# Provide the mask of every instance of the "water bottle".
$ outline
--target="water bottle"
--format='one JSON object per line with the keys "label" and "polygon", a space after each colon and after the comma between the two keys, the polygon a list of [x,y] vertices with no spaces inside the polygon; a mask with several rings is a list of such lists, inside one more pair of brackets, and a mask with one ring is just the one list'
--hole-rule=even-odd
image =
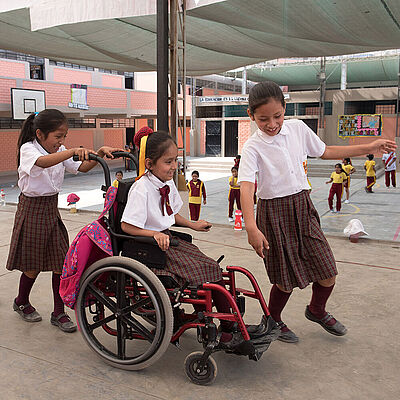
{"label": "water bottle", "polygon": [[0,202],[1,206],[6,206],[6,197],[5,193],[3,189],[1,189],[0,192]]}

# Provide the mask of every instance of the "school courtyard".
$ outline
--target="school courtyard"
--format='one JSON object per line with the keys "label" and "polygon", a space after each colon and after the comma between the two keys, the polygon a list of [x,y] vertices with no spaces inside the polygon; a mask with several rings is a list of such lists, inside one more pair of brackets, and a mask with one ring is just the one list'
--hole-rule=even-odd
{"label": "school courtyard", "polygon": [[[71,397],[89,399],[133,399],[137,400],[164,399],[302,399],[340,400],[355,399],[375,399],[394,400],[400,397],[398,379],[400,344],[400,314],[396,312],[400,299],[398,288],[400,283],[399,236],[400,189],[385,189],[382,176],[377,182],[374,194],[366,194],[363,188],[364,180],[353,179],[350,204],[344,206],[341,214],[328,213],[327,197],[330,186],[324,183],[329,178],[311,178],[313,200],[320,214],[322,225],[334,252],[339,272],[337,284],[327,308],[349,329],[345,337],[335,337],[325,332],[320,326],[305,319],[304,310],[311,296],[311,287],[294,292],[283,314],[283,319],[301,339],[298,344],[274,342],[258,362],[250,361],[244,357],[218,353],[214,355],[218,368],[218,377],[211,387],[200,387],[189,382],[184,373],[183,362],[188,353],[202,349],[196,338],[196,331],[184,333],[180,341],[181,350],[171,345],[159,361],[146,370],[131,372],[113,368],[103,363],[86,345],[80,333],[64,334],[49,323],[52,304],[50,273],[41,274],[32,292],[31,300],[42,316],[43,322],[29,324],[21,320],[12,308],[20,273],[5,270],[16,206],[11,203],[17,199],[18,192],[11,182],[2,184],[8,204],[0,209],[0,360],[0,391],[9,399],[63,399]],[[270,288],[262,261],[248,245],[245,231],[235,232],[227,220],[227,177],[205,172],[204,177],[209,200],[202,210],[202,216],[215,224],[209,233],[194,232],[194,242],[207,254],[215,258],[225,255],[222,265],[241,265],[254,273],[266,297]],[[66,207],[66,195],[72,192],[79,193],[81,211],[71,215],[67,209],[61,210],[71,241],[83,226],[97,217],[101,201],[100,187],[103,177],[98,171],[76,177],[67,177],[60,198],[60,207]],[[352,244],[343,234],[343,228],[351,217],[360,219],[370,236]],[[249,299],[246,304],[245,320],[249,323],[259,323],[260,309]],[[113,165],[114,173],[119,166]]]}

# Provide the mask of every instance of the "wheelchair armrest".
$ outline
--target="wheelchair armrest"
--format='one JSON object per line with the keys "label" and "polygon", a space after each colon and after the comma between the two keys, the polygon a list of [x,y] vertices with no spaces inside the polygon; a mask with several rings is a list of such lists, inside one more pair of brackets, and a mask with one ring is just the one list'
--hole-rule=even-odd
{"label": "wheelchair armrest", "polygon": [[[158,246],[157,242],[156,241],[153,237],[141,236],[135,236],[131,235],[119,234],[115,232],[110,228],[110,233],[114,236],[120,239],[129,240],[133,240],[140,243],[144,243],[152,245]],[[170,243],[171,246],[175,247],[179,245],[179,242],[177,238],[171,238]]]}

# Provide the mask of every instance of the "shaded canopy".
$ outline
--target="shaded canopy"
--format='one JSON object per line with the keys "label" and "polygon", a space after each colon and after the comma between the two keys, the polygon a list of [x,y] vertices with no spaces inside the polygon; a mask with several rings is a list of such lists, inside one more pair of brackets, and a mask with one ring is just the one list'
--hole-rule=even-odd
{"label": "shaded canopy", "polygon": [[[335,55],[398,48],[400,43],[400,0],[394,0],[228,0],[189,0],[186,24],[187,44],[187,75],[201,75],[221,72],[242,66],[278,58]],[[0,48],[89,66],[125,71],[145,71],[156,70],[156,29],[155,0],[123,0],[112,2],[108,0],[35,0],[14,0],[12,7],[9,0],[0,0]]]}

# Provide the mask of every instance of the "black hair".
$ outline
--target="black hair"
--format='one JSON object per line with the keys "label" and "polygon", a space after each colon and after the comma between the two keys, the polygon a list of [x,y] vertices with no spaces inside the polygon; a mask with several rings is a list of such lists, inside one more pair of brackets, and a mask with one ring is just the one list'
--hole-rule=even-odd
{"label": "black hair", "polygon": [[197,170],[193,170],[195,171],[192,171],[191,175],[192,177],[195,173],[198,177],[199,176],[199,172]]}
{"label": "black hair", "polygon": [[241,160],[239,159],[241,159],[241,155],[236,155],[235,159]]}
{"label": "black hair", "polygon": [[234,170],[238,171],[238,168],[234,166],[231,168],[231,172],[235,171]]}
{"label": "black hair", "polygon": [[161,131],[156,131],[149,135],[146,143],[145,158],[149,158],[154,165],[158,160],[167,150],[172,143],[176,145],[175,141],[167,132]]}
{"label": "black hair", "polygon": [[373,160],[374,156],[373,154],[368,154],[367,157],[369,160]]}
{"label": "black hair", "polygon": [[344,169],[343,168],[341,163],[337,163],[336,165],[335,163],[335,168],[338,167],[342,170],[340,171],[343,172],[347,175],[348,175]]}
{"label": "black hair", "polygon": [[256,84],[254,87],[252,87],[249,93],[249,111],[252,116],[258,107],[262,105],[267,104],[271,99],[275,99],[276,101],[280,102],[283,107],[285,107],[285,102],[283,93],[280,87],[274,82],[270,81],[267,81]]}
{"label": "black hair", "polygon": [[46,109],[37,114],[33,113],[25,120],[22,126],[18,140],[17,147],[17,165],[20,166],[20,149],[23,144],[33,141],[36,137],[36,130],[39,129],[44,136],[46,140],[50,132],[54,132],[62,125],[67,123],[67,119],[64,114],[60,111],[55,109]]}
{"label": "black hair", "polygon": [[352,165],[351,160],[350,158],[344,158],[344,159],[348,164]]}
{"label": "black hair", "polygon": [[123,176],[123,172],[121,170],[117,170],[119,171],[116,171],[115,175],[120,174]]}

